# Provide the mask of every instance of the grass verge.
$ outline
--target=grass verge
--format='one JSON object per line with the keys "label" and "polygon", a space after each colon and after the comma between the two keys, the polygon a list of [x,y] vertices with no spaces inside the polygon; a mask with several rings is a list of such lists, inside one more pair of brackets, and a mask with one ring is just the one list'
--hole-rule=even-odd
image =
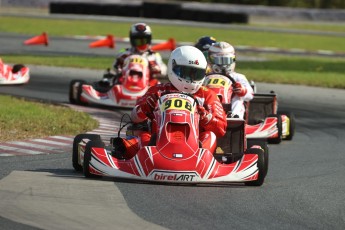
{"label": "grass verge", "polygon": [[344,74],[345,68],[345,60],[341,58],[336,58],[306,57],[273,56],[267,56],[268,60],[266,61],[245,61],[237,63],[236,69],[241,73],[245,74],[248,79],[258,82],[304,85],[321,87],[345,89],[345,78]]}
{"label": "grass verge", "polygon": [[0,142],[15,140],[21,140],[35,138],[41,138],[54,135],[70,135],[72,136],[92,130],[99,126],[98,122],[85,113],[76,111],[66,107],[29,101],[8,96],[0,96],[1,111],[0,116]]}

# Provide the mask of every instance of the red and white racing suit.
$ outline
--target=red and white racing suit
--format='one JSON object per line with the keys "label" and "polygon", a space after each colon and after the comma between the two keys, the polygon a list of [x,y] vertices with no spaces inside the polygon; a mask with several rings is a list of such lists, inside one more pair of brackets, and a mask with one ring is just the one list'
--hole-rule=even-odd
{"label": "red and white racing suit", "polygon": [[254,92],[253,89],[247,79],[245,75],[235,72],[231,72],[231,76],[233,77],[235,81],[240,83],[246,90],[245,94],[244,95],[234,94],[231,101],[232,107],[232,114],[236,115],[236,114],[241,118],[243,119],[244,118],[245,110],[244,101],[247,101],[245,102],[252,100],[254,96]]}
{"label": "red and white racing suit", "polygon": [[[228,89],[233,91],[232,97],[231,100],[231,112],[233,116],[236,115],[240,118],[244,119],[245,109],[246,111],[244,103],[246,100],[246,102],[252,100],[254,96],[254,92],[253,89],[247,79],[245,75],[239,73],[232,71],[234,72],[229,72],[225,74],[227,75],[231,75],[231,76],[236,82],[234,86],[233,84],[233,88],[234,89]],[[240,87],[238,88],[239,90],[238,91],[234,90],[235,87]],[[213,74],[212,72],[209,74]]]}
{"label": "red and white racing suit", "polygon": [[[200,122],[200,134],[199,139],[203,147],[209,150],[213,153],[216,147],[216,138],[224,136],[226,131],[227,125],[226,116],[221,103],[216,94],[211,90],[205,87],[201,87],[194,95],[195,97],[208,113],[208,117],[207,122]],[[166,83],[164,84],[160,84],[150,87],[146,94],[138,100],[135,107],[131,113],[131,118],[133,122],[138,123],[145,121],[148,117],[148,114],[154,111],[148,106],[147,101],[153,95],[158,95],[158,94],[166,91],[173,92],[180,92],[170,83]],[[156,125],[153,121],[152,133],[146,132],[141,133],[139,139],[133,139],[140,141],[137,143],[132,142],[126,145],[127,150],[126,154],[126,158],[130,158],[134,156],[140,147],[148,145],[152,134],[156,132]]]}

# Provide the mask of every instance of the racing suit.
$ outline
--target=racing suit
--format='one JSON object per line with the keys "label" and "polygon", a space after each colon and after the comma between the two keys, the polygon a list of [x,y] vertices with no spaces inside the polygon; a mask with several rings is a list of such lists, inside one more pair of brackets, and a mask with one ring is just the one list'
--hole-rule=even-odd
{"label": "racing suit", "polygon": [[[231,116],[233,117],[237,117],[238,115],[238,118],[244,119],[244,115],[246,110],[244,102],[247,102],[253,99],[254,95],[254,93],[253,89],[247,79],[245,75],[233,71],[231,72],[226,72],[225,76],[229,75],[237,82],[233,85],[233,89],[229,89],[229,90],[233,90],[233,95],[231,99]],[[213,74],[213,72],[212,72],[208,74]],[[214,72],[214,74],[218,74],[216,73]]]}
{"label": "racing suit", "polygon": [[231,102],[232,112],[233,115],[238,115],[240,119],[241,117],[243,120],[245,112],[245,107],[244,102],[247,102],[253,99],[254,95],[254,93],[253,89],[247,79],[245,75],[235,72],[231,72],[231,76],[233,77],[235,81],[240,83],[245,90],[244,90],[242,94],[240,93],[235,93],[235,94],[232,98]]}
{"label": "racing suit", "polygon": [[[201,87],[194,95],[200,104],[206,111],[207,115],[200,119],[200,132],[199,139],[203,148],[210,150],[213,153],[216,147],[216,139],[225,135],[227,125],[226,116],[221,103],[214,92],[205,87]],[[138,123],[145,121],[148,118],[153,119],[153,108],[148,106],[148,102],[152,95],[158,95],[163,92],[167,91],[172,92],[180,92],[170,83],[166,83],[164,84],[160,84],[150,87],[144,96],[140,98],[131,113],[131,118],[133,122]],[[134,156],[139,149],[138,147],[147,146],[150,140],[152,135],[157,133],[157,125],[153,120],[152,125],[152,132],[141,132],[139,139],[133,139],[134,141],[125,142],[126,150],[125,158],[130,158]]]}

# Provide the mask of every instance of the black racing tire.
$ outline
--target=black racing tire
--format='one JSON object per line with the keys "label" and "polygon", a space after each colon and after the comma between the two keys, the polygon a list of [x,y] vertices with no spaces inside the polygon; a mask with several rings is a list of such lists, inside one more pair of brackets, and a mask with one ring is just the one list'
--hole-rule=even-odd
{"label": "black racing tire", "polygon": [[265,172],[264,175],[266,176],[268,171],[269,165],[269,148],[266,140],[264,139],[254,139],[250,140],[247,140],[247,144],[248,148],[250,148],[255,145],[259,145],[264,151],[265,166],[264,171]]}
{"label": "black racing tire", "polygon": [[83,173],[85,177],[90,178],[97,178],[101,177],[101,176],[90,173],[89,168],[90,163],[91,159],[91,148],[95,147],[104,148],[105,146],[105,144],[100,140],[92,140],[87,143],[85,149],[83,167]]}
{"label": "black racing tire", "polygon": [[20,64],[15,64],[12,68],[12,73],[16,73],[20,71],[21,69],[25,67],[24,65]]}
{"label": "black racing tire", "polygon": [[101,139],[100,135],[94,134],[79,134],[74,138],[72,152],[72,164],[75,171],[81,172],[83,169],[83,167],[79,164],[78,159],[78,145],[82,139],[89,139],[90,141],[101,140]]}
{"label": "black racing tire", "polygon": [[69,85],[69,102],[72,104],[76,104],[76,98],[74,98],[73,93],[74,84],[78,82],[80,80],[72,80]]}
{"label": "black racing tire", "polygon": [[295,117],[294,113],[287,111],[279,111],[278,114],[281,115],[285,115],[289,118],[290,122],[289,129],[289,135],[284,138],[284,140],[292,140],[295,132],[295,125],[296,127],[295,121]]}
{"label": "black racing tire", "polygon": [[[71,104],[85,104],[81,102],[80,97],[82,89],[82,85],[87,83],[85,82],[87,81],[81,80],[73,80],[70,82],[69,89],[69,100]],[[73,88],[74,88],[73,86],[77,83],[79,83],[77,90],[77,94],[75,98],[73,95]]]}
{"label": "black racing tire", "polygon": [[266,176],[265,173],[265,164],[266,160],[265,159],[265,155],[263,150],[258,148],[250,148],[245,152],[249,153],[253,154],[253,153],[258,155],[258,159],[257,164],[259,171],[258,179],[254,181],[249,181],[245,182],[245,185],[248,186],[262,186],[262,185],[264,182]]}
{"label": "black racing tire", "polygon": [[281,143],[282,139],[282,120],[280,115],[276,114],[272,114],[267,117],[276,117],[278,122],[277,123],[278,133],[278,137],[274,138],[268,138],[267,140],[269,144],[277,144]]}

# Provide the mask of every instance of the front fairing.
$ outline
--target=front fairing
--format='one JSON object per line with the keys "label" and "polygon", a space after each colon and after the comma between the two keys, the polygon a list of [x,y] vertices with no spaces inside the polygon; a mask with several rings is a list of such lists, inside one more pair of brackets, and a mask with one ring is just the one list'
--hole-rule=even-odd
{"label": "front fairing", "polygon": [[230,79],[223,75],[217,74],[211,74],[206,77],[204,85],[215,92],[218,96],[220,100],[223,104],[229,104],[231,103],[232,91],[232,84]]}
{"label": "front fairing", "polygon": [[145,94],[148,88],[147,87],[140,91],[131,91],[122,85],[114,85],[111,89],[104,93],[98,91],[91,85],[84,84],[82,87],[82,92],[81,96],[83,101],[88,103],[104,105],[109,106],[115,106],[133,108],[135,105],[137,100]]}
{"label": "front fairing", "polygon": [[163,96],[159,99],[158,106],[155,111],[155,116],[157,123],[157,150],[163,155],[168,158],[177,160],[186,159],[196,154],[199,148],[199,116],[197,112],[196,102],[195,99],[184,94],[175,93]]}

